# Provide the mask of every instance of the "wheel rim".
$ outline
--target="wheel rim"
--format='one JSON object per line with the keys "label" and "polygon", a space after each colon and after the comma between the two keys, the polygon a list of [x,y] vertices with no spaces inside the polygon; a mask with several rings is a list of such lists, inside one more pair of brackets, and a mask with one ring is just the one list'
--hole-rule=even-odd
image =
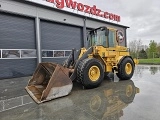
{"label": "wheel rim", "polygon": [[100,76],[100,69],[96,66],[92,66],[89,70],[88,74],[91,81],[97,81]]}
{"label": "wheel rim", "polygon": [[129,63],[128,62],[125,66],[125,70],[127,74],[131,74],[132,70],[132,65]]}
{"label": "wheel rim", "polygon": [[128,85],[126,88],[126,96],[129,97],[132,95],[133,89],[131,85]]}

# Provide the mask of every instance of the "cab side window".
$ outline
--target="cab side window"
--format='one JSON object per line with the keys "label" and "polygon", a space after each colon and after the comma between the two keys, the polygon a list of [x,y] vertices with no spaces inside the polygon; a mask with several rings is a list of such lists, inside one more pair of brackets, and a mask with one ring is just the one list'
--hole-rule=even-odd
{"label": "cab side window", "polygon": [[110,30],[109,33],[108,39],[109,47],[114,47],[115,46],[114,43],[114,32]]}

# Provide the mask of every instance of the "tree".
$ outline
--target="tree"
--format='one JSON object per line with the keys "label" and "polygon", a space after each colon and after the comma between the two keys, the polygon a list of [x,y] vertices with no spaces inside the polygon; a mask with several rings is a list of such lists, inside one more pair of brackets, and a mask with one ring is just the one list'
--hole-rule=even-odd
{"label": "tree", "polygon": [[147,55],[146,51],[143,49],[141,50],[140,50],[139,54],[139,58],[142,59],[147,59],[148,58]]}
{"label": "tree", "polygon": [[153,40],[151,40],[149,46],[148,56],[149,58],[153,58],[157,57],[157,43]]}
{"label": "tree", "polygon": [[134,40],[129,42],[130,54],[133,58],[138,58],[139,56],[139,52],[141,49],[142,43],[141,39],[137,40]]}
{"label": "tree", "polygon": [[157,46],[158,57],[160,57],[160,43],[158,43]]}
{"label": "tree", "polygon": [[136,58],[136,40],[132,40],[134,41],[130,41],[129,43],[130,55],[134,58]]}
{"label": "tree", "polygon": [[142,43],[141,39],[140,39],[136,41],[137,52],[139,52],[142,48],[141,49]]}

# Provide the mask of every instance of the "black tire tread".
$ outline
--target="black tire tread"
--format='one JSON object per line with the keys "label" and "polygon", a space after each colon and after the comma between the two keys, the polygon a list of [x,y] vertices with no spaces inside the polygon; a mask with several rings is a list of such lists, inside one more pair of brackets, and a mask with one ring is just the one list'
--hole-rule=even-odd
{"label": "black tire tread", "polygon": [[81,63],[78,65],[77,72],[77,77],[79,81],[81,81],[82,84],[84,84],[82,79],[84,78],[82,78],[83,70],[86,68],[84,68],[86,63],[91,59],[85,59],[79,62]]}
{"label": "black tire tread", "polygon": [[[125,57],[127,58],[124,58],[121,62],[118,67],[118,71],[117,76],[118,77],[122,80],[128,80],[133,76],[134,70],[134,64],[133,60],[129,57]],[[131,63],[132,67],[132,73],[130,75],[126,75],[125,71],[123,70],[126,63],[127,62],[129,61]]]}
{"label": "black tire tread", "polygon": [[[101,80],[99,83],[95,85],[87,85],[84,81],[84,77],[83,79],[84,70],[87,68],[85,68],[87,63],[93,61],[95,61],[101,64],[102,67],[102,65],[99,60],[98,60],[94,58],[88,58],[86,59],[85,59],[81,61],[80,62],[77,68],[77,77],[78,81],[79,81],[87,88],[94,88],[100,85],[101,84]],[[103,76],[104,78],[104,74],[103,72]]]}

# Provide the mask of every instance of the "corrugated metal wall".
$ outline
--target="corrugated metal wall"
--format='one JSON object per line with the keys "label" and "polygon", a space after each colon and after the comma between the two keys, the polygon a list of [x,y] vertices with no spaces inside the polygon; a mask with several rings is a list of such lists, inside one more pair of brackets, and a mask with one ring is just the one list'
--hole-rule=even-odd
{"label": "corrugated metal wall", "polygon": [[35,34],[34,23],[34,19],[25,18],[11,15],[7,14],[4,14],[0,13],[0,48],[3,49],[35,49],[36,44],[35,43]]}
{"label": "corrugated metal wall", "polygon": [[[41,21],[41,31],[42,49],[45,50],[71,50],[72,48],[76,48],[77,50],[81,48],[83,43],[82,36],[82,28],[80,27],[72,26],[70,25],[60,24],[52,22],[45,21]],[[54,62],[61,63],[66,59],[64,58],[58,58],[48,59],[46,58],[42,60],[45,61],[49,61]]]}
{"label": "corrugated metal wall", "polygon": [[[8,14],[0,13],[0,49],[34,49],[36,48],[35,37],[35,24],[34,19],[24,17],[16,16]],[[23,76],[30,75],[32,74],[36,66],[36,60],[35,58],[29,59],[20,59],[18,58],[14,59],[10,58],[6,58],[4,59],[0,59],[0,79],[4,78],[19,77]]]}

